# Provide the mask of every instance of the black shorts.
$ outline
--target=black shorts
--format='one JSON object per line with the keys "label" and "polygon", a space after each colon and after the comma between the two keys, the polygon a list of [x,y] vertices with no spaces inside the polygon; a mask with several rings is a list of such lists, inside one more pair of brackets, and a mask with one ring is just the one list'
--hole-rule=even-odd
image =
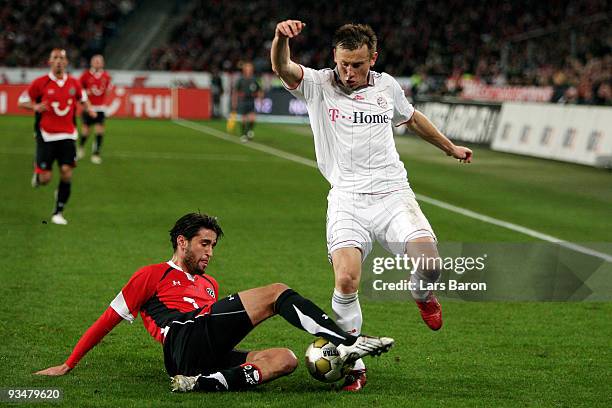
{"label": "black shorts", "polygon": [[103,125],[105,121],[105,112],[101,111],[96,111],[97,115],[94,119],[87,112],[87,111],[83,111],[82,114],[82,123],[88,126],[91,126],[95,124],[99,124]]}
{"label": "black shorts", "polygon": [[39,173],[52,170],[53,162],[57,160],[58,165],[69,165],[75,168],[76,164],[76,150],[75,141],[71,139],[67,139],[49,142],[45,142],[42,137],[40,131],[37,131],[36,138],[36,172]]}
{"label": "black shorts", "polygon": [[254,327],[251,322],[237,293],[216,302],[212,305],[208,314],[189,319],[184,322],[175,322],[171,324],[163,346],[165,367],[170,377],[179,374],[192,376],[199,374],[208,374],[226,368],[237,366],[245,362],[248,352],[234,349]]}
{"label": "black shorts", "polygon": [[238,103],[237,112],[238,113],[242,115],[250,113],[255,112],[255,103],[254,99],[244,99]]}

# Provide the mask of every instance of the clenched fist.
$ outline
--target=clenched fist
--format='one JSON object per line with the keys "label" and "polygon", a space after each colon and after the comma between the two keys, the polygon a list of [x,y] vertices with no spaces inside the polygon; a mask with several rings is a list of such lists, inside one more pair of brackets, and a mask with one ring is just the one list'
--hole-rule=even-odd
{"label": "clenched fist", "polygon": [[306,25],[306,24],[298,20],[284,20],[286,21],[279,22],[276,27],[275,36],[282,38],[293,38],[300,34],[300,33]]}

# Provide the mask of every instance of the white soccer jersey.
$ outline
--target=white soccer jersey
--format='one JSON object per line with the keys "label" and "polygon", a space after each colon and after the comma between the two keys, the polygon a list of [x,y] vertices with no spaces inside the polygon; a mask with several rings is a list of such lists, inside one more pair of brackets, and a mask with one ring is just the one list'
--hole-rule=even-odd
{"label": "white soccer jersey", "polygon": [[383,193],[409,187],[405,168],[399,157],[394,141],[392,126],[397,126],[409,120],[414,112],[414,108],[407,100],[400,86],[394,78],[387,74],[369,71],[369,85],[348,94],[339,88],[335,71],[330,69],[316,70],[302,66],[303,78],[296,89],[288,89],[293,95],[306,102],[313,134],[318,168],[334,189],[356,193]]}

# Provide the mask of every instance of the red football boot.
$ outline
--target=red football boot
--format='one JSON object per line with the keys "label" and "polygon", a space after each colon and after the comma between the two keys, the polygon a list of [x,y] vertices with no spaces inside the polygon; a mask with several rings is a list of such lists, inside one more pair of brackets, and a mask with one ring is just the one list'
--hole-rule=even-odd
{"label": "red football boot", "polygon": [[442,326],[442,313],[441,306],[432,291],[425,301],[415,301],[418,307],[423,320],[427,325],[431,329],[435,331],[440,329]]}
{"label": "red football boot", "polygon": [[347,376],[345,377],[345,381],[342,388],[343,391],[348,391],[355,392],[359,391],[366,385],[367,381],[366,372],[366,368],[362,369],[356,370],[351,370]]}

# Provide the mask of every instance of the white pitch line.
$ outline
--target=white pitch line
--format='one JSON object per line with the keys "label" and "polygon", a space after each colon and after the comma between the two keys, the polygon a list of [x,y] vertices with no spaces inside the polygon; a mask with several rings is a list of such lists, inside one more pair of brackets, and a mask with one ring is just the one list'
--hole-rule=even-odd
{"label": "white pitch line", "polygon": [[608,262],[612,262],[612,255],[597,251],[590,248],[586,247],[562,240],[556,237],[536,231],[520,225],[501,220],[460,207],[432,198],[418,194],[415,195],[418,199],[432,205],[475,219],[492,224],[521,233],[545,241],[558,244],[563,247],[585,254],[596,257]]}
{"label": "white pitch line", "polygon": [[160,159],[171,160],[191,160],[214,161],[227,161],[250,162],[257,161],[250,157],[235,155],[208,154],[188,153],[166,152],[134,152],[125,151],[121,152],[114,152],[105,154],[106,157],[124,159],[152,159],[156,160]]}
{"label": "white pitch line", "polygon": [[[530,236],[545,241],[557,244],[563,247],[588,255],[599,258],[607,262],[612,263],[612,255],[594,250],[590,248],[569,242],[556,237],[533,230],[523,226],[478,213],[474,211],[460,207],[426,196],[420,194],[416,194],[417,199],[431,205],[475,219]],[[177,119],[172,121],[178,125],[202,132],[223,140],[242,145],[249,148],[260,151],[305,165],[313,168],[317,168],[316,162],[284,151],[253,142],[242,144],[237,137],[210,127],[208,126],[181,119]]]}
{"label": "white pitch line", "polygon": [[174,119],[173,121],[175,124],[208,134],[223,140],[237,144],[282,158],[302,164],[310,167],[317,168],[317,165],[315,161],[271,147],[255,142],[242,143],[237,137],[210,127],[204,125],[181,119]]}

